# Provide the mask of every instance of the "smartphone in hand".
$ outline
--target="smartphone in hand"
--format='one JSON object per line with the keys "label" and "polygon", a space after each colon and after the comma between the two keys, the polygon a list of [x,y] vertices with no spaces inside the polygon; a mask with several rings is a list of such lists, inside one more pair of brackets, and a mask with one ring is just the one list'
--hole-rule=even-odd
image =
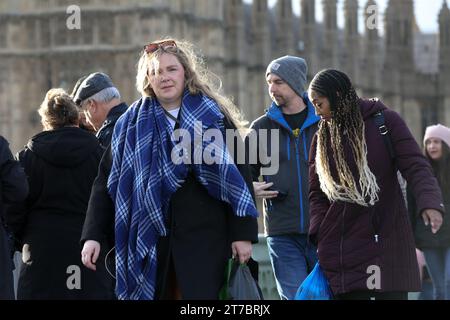
{"label": "smartphone in hand", "polygon": [[288,193],[284,191],[272,188],[269,188],[265,190],[272,191],[277,191],[278,193],[277,197],[272,200],[276,200],[280,201],[283,200],[287,197]]}

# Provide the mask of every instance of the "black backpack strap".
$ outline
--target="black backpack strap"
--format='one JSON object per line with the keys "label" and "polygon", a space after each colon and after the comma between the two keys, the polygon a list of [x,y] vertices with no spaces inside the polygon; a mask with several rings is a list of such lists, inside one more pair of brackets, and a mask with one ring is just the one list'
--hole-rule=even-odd
{"label": "black backpack strap", "polygon": [[389,135],[389,131],[386,125],[385,124],[385,118],[382,110],[378,112],[373,115],[373,117],[374,121],[377,126],[385,144],[389,152],[391,158],[394,163],[395,165],[396,163],[396,158],[394,149]]}

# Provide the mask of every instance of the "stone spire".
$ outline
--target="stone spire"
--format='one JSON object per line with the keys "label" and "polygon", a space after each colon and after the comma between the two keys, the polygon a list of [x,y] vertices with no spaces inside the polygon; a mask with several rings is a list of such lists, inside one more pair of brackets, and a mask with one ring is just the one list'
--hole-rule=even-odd
{"label": "stone spire", "polygon": [[439,15],[439,62],[441,72],[446,73],[450,72],[450,11],[447,5],[446,0],[444,0]]}
{"label": "stone spire", "polygon": [[393,67],[397,68],[401,72],[414,69],[414,61],[413,57],[414,51],[414,25],[415,21],[414,12],[414,5],[412,0],[390,0],[385,15],[385,26],[386,62],[389,68]]}
{"label": "stone spire", "polygon": [[277,0],[276,9],[276,40],[278,52],[278,56],[282,56],[288,54],[292,55],[295,54],[295,41],[293,29],[293,21],[292,0]]}
{"label": "stone spire", "polygon": [[315,16],[315,0],[300,0],[301,9],[300,26],[300,38],[298,46],[299,46],[300,54],[303,58],[305,58],[308,64],[308,73],[310,79],[318,70],[316,59],[317,49],[317,39],[316,34],[317,28]]}
{"label": "stone spire", "polygon": [[[249,47],[246,41],[245,25],[244,4],[242,0],[226,0],[224,3],[225,39],[224,48],[232,48],[232,50],[227,50],[227,53],[224,55],[225,63],[223,84],[226,92],[233,93],[234,102],[238,107],[249,106],[248,98],[248,94],[246,94],[246,86],[247,72],[246,63],[248,58],[247,54]],[[250,114],[247,110],[246,115]]]}
{"label": "stone spire", "polygon": [[237,63],[239,64],[245,61],[245,55],[247,51],[245,40],[245,24],[244,7],[243,0],[229,0],[224,2],[224,18],[226,31],[226,35],[225,42],[226,48],[236,48],[228,53],[227,53],[226,57],[229,62]]}
{"label": "stone spire", "polygon": [[450,124],[450,11],[447,5],[446,0],[444,0],[439,15],[439,72],[439,90],[440,94],[443,98],[442,105],[443,123]]}
{"label": "stone spire", "polygon": [[344,5],[344,17],[345,21],[344,38],[344,65],[344,69],[348,74],[353,81],[356,81],[357,73],[358,69],[358,63],[360,55],[358,25],[358,0],[345,0]]}
{"label": "stone spire", "polygon": [[364,29],[365,31],[363,45],[363,52],[360,69],[365,70],[366,76],[362,77],[361,78],[364,94],[368,96],[374,96],[378,95],[380,84],[379,80],[380,60],[380,40],[378,32],[378,26],[379,9],[375,0],[368,0],[364,8],[364,22],[365,20]]}
{"label": "stone spire", "polygon": [[307,26],[316,24],[315,15],[315,0],[300,0],[301,4],[301,26],[305,25]]}
{"label": "stone spire", "polygon": [[193,41],[202,51],[208,58],[207,62],[209,68],[215,73],[220,75],[223,74],[223,65],[225,53],[223,49],[224,37],[224,0],[190,0],[196,2],[192,9],[197,19],[196,25],[197,38]]}
{"label": "stone spire", "polygon": [[271,37],[269,25],[269,15],[268,0],[259,0],[253,2],[252,7],[251,27],[251,31],[253,42],[253,47],[254,51],[252,54],[252,60],[255,66],[265,68],[270,61],[271,55]]}
{"label": "stone spire", "polygon": [[251,24],[249,43],[253,49],[245,53],[248,57],[248,77],[245,85],[246,95],[251,99],[253,107],[246,115],[250,119],[255,119],[263,113],[265,108],[270,104],[270,98],[267,92],[267,87],[265,77],[265,71],[267,66],[270,62],[272,57],[272,42],[270,28],[269,9],[267,0],[252,1]]}
{"label": "stone spire", "polygon": [[340,68],[337,64],[338,60],[337,35],[337,0],[323,0],[324,18],[324,40],[322,53],[321,58],[322,63],[322,67],[327,68]]}
{"label": "stone spire", "polygon": [[413,0],[390,0],[385,15],[385,58],[382,76],[383,88],[383,97],[391,97],[386,99],[386,103],[392,107],[396,111],[402,114],[405,121],[411,129],[413,135],[419,142],[423,131],[422,124],[424,120],[423,115],[423,104],[418,101],[414,97],[418,90],[423,84],[418,85],[420,76],[415,67],[414,54],[414,30],[415,26],[414,7]]}
{"label": "stone spire", "polygon": [[345,30],[345,36],[348,38],[353,38],[358,36],[358,0],[345,0],[344,5]]}
{"label": "stone spire", "polygon": [[379,36],[378,32],[379,24],[379,18],[380,14],[378,5],[375,0],[368,0],[366,4],[364,9],[365,25],[365,36],[368,41],[379,41]]}

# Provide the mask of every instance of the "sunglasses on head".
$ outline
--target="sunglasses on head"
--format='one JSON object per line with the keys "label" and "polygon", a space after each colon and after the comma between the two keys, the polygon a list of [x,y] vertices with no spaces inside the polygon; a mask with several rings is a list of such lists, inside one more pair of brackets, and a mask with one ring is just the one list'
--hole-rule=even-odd
{"label": "sunglasses on head", "polygon": [[144,47],[144,51],[147,53],[153,53],[159,49],[165,49],[173,47],[177,47],[176,42],[172,40],[167,40],[169,41],[165,41],[157,43],[151,43],[147,45]]}

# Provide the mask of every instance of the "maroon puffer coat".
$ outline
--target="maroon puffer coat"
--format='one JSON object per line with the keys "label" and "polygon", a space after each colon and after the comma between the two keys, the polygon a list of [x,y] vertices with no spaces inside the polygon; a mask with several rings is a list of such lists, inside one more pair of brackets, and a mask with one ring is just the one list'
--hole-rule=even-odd
{"label": "maroon puffer coat", "polygon": [[[371,277],[373,273],[371,266],[379,266],[381,287],[377,291],[385,292],[392,291],[421,291],[413,234],[400,187],[397,178],[396,169],[373,117],[376,112],[383,110],[386,125],[389,130],[391,140],[395,150],[397,166],[413,191],[420,212],[427,207],[443,211],[441,193],[428,163],[405,123],[397,113],[387,108],[378,100],[361,100],[360,105],[365,124],[365,134],[368,151],[368,163],[377,180],[380,189],[378,202],[373,207],[365,207],[341,201],[330,203],[321,189],[315,166],[316,136],[311,146],[310,163],[310,238],[318,244],[318,254],[320,263],[328,279],[334,294],[338,294],[370,289],[366,283],[374,284]],[[344,146],[346,156],[351,159],[349,145]],[[350,168],[355,176],[356,168],[352,160]],[[337,172],[334,163],[330,163],[332,174]]]}

